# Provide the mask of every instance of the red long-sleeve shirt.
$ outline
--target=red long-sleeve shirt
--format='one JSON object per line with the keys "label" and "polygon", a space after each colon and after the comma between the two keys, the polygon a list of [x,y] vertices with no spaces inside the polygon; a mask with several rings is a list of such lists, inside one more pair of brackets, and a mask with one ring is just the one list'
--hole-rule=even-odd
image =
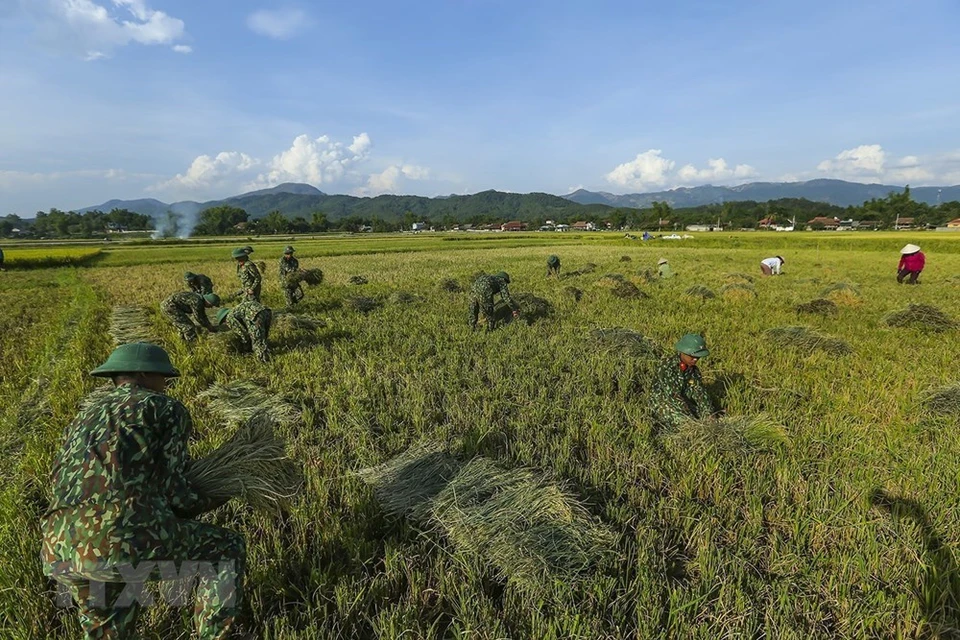
{"label": "red long-sleeve shirt", "polygon": [[903,270],[919,272],[922,271],[925,265],[925,255],[921,252],[917,252],[912,254],[902,256],[897,270]]}

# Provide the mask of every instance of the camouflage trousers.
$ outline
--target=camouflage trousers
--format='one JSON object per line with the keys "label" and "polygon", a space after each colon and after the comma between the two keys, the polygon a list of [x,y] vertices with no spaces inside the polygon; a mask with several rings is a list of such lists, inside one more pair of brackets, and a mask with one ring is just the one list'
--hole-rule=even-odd
{"label": "camouflage trousers", "polygon": [[[165,561],[181,568],[181,575],[186,574],[188,563],[206,563],[219,571],[201,571],[184,584],[170,581],[166,583],[182,589],[196,585],[193,613],[197,639],[208,640],[227,638],[240,612],[243,589],[246,553],[243,537],[233,531],[191,520],[180,520],[176,532],[168,532]],[[82,575],[70,572],[54,572],[53,579],[67,587],[78,608],[79,620],[85,639],[104,640],[136,638],[136,625],[141,607],[151,602],[145,596],[144,583],[118,582],[117,571],[111,568],[101,573],[94,571]],[[157,581],[162,577],[155,569],[146,581]],[[174,595],[185,603],[189,591]],[[164,563],[153,559],[150,566]]]}
{"label": "camouflage trousers", "polygon": [[270,309],[266,309],[256,315],[252,322],[245,322],[231,313],[228,317],[227,322],[240,344],[241,350],[246,351],[252,351],[260,361],[265,362],[269,361],[269,350],[268,341],[269,333],[272,322],[272,313]]}
{"label": "camouflage trousers", "polygon": [[559,278],[560,276],[560,265],[548,265],[547,270],[547,277],[553,276]]}
{"label": "camouflage trousers", "polygon": [[187,342],[191,342],[197,339],[198,335],[196,326],[188,314],[185,313],[174,305],[167,305],[163,304],[161,308],[163,313],[177,329],[182,339]]}
{"label": "camouflage trousers", "polygon": [[471,299],[471,305],[468,320],[470,328],[476,330],[479,316],[482,312],[486,325],[486,330],[491,331],[495,328],[496,322],[493,298],[479,298],[475,297]]}
{"label": "camouflage trousers", "polygon": [[299,284],[293,287],[285,286],[284,291],[287,305],[290,306],[295,305],[303,299],[305,294],[301,286]]}

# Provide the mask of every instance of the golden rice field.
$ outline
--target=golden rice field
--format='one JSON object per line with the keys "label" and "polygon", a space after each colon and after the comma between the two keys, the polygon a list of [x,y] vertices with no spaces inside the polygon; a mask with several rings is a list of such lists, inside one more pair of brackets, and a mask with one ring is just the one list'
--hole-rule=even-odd
{"label": "golden rice field", "polygon": [[[960,631],[960,444],[957,415],[935,414],[924,407],[929,390],[957,383],[960,330],[887,325],[885,317],[914,303],[934,306],[960,321],[960,235],[944,234],[752,234],[639,243],[612,234],[560,237],[535,234],[449,241],[442,237],[294,240],[303,268],[322,268],[324,284],[310,289],[298,312],[324,322],[319,330],[279,324],[271,336],[275,357],[269,365],[225,352],[223,342],[208,336],[189,349],[159,314],[159,301],[180,288],[184,270],[207,273],[223,295],[239,288],[227,244],[109,247],[89,266],[12,270],[0,277],[0,637],[73,639],[80,632],[74,609],[58,609],[39,562],[39,520],[48,501],[48,474],[64,428],[96,381],[87,375],[112,349],[107,320],[115,304],[145,305],[154,331],[184,375],[169,392],[190,407],[197,430],[190,449],[198,455],[227,438],[226,430],[199,395],[214,383],[255,381],[297,406],[304,419],[281,431],[307,476],[304,490],[285,514],[269,515],[235,502],[203,517],[245,534],[249,557],[244,627],[261,638],[954,638]],[[380,465],[421,441],[444,443],[463,460],[477,455],[507,471],[528,471],[574,495],[597,525],[610,532],[609,553],[580,580],[529,584],[511,579],[435,527],[388,514],[357,471]],[[766,447],[718,446],[710,438],[657,437],[645,410],[651,359],[596,343],[592,330],[625,327],[667,347],[690,330],[705,333],[713,354],[701,364],[712,395],[731,417],[764,416],[780,435]],[[544,298],[552,308],[542,317],[484,334],[466,329],[467,295],[440,289],[446,277],[467,287],[474,273],[506,269],[512,277],[511,292]],[[189,638],[190,610],[153,606],[140,619],[144,638]],[[276,309],[284,306],[275,263],[288,238],[254,243],[254,261],[267,260],[263,301]],[[894,279],[899,247],[909,241],[923,246],[929,263],[918,287],[899,286]],[[758,261],[775,253],[786,257],[785,276],[761,279]],[[555,279],[544,277],[549,254],[558,254],[568,275],[593,262],[594,271]],[[679,276],[666,282],[648,282],[659,257],[667,257]],[[617,298],[620,281],[630,282],[646,296]],[[376,302],[369,312],[357,311],[356,295]],[[799,315],[796,307],[823,297],[834,304],[818,303]],[[349,284],[356,274],[367,278],[367,285]]]}

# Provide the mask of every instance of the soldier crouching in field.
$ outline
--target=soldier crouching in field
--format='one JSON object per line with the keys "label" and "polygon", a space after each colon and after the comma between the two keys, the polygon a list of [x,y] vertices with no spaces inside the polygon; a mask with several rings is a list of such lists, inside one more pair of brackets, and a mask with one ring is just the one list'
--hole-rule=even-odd
{"label": "soldier crouching in field", "polygon": [[[173,294],[161,303],[161,309],[165,316],[174,324],[183,340],[190,343],[197,338],[197,324],[211,332],[215,331],[206,314],[206,308],[219,306],[221,302],[219,296],[213,293],[202,295],[188,291]],[[196,324],[191,318],[195,318]]]}
{"label": "soldier crouching in field", "polygon": [[295,251],[292,246],[287,246],[282,257],[280,258],[278,271],[279,271],[280,282],[285,294],[285,298],[288,306],[295,305],[303,299],[304,295],[303,289],[299,283],[291,285],[288,278],[299,271],[299,262],[293,255]]}
{"label": "soldier crouching in field", "polygon": [[217,319],[218,326],[222,327],[225,321],[229,329],[233,331],[244,351],[251,350],[261,362],[268,362],[270,358],[268,341],[270,328],[272,323],[272,310],[256,301],[246,301],[231,309],[222,309],[218,312]]}
{"label": "soldier crouching in field", "polygon": [[488,331],[492,331],[495,327],[496,321],[494,313],[494,295],[499,293],[502,299],[512,310],[514,318],[519,317],[519,307],[512,299],[509,294],[508,285],[510,281],[509,275],[502,271],[494,275],[480,275],[471,286],[471,304],[469,322],[471,329],[477,329],[478,316],[482,311]]}
{"label": "soldier crouching in field", "polygon": [[656,371],[650,394],[650,409],[654,423],[661,429],[672,430],[681,425],[684,420],[709,418],[715,414],[714,406],[703,384],[702,376],[697,365],[699,360],[709,355],[704,338],[697,334],[686,334],[675,346],[677,353],[669,356],[662,361]]}
{"label": "soldier crouching in field", "polygon": [[555,255],[550,255],[547,259],[547,277],[553,276],[559,278],[560,276],[561,263],[559,257]]}
{"label": "soldier crouching in field", "polygon": [[54,463],[52,501],[41,523],[43,572],[68,589],[79,608],[79,621],[86,638],[133,638],[140,606],[151,602],[143,583],[159,579],[196,582],[194,618],[199,639],[227,638],[239,611],[245,563],[244,537],[232,531],[192,519],[223,504],[199,494],[184,475],[188,463],[187,444],[193,424],[186,406],[164,394],[168,379],[179,375],[162,348],[144,342],[119,346],[91,375],[111,378],[116,389],[81,412],[67,428],[64,443]]}

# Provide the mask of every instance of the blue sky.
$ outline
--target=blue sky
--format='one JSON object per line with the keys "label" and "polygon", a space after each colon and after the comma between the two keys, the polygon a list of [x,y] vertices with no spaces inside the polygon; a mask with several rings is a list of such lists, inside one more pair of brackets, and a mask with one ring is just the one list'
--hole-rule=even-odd
{"label": "blue sky", "polygon": [[287,181],[308,182],[329,193],[439,195],[492,189],[565,193],[577,187],[621,193],[661,190],[681,186],[827,177],[911,185],[960,183],[960,42],[955,36],[960,7],[954,0],[807,2],[688,1],[658,2],[451,0],[298,3],[231,0],[0,0],[0,214],[94,205],[110,198],[211,199]]}

